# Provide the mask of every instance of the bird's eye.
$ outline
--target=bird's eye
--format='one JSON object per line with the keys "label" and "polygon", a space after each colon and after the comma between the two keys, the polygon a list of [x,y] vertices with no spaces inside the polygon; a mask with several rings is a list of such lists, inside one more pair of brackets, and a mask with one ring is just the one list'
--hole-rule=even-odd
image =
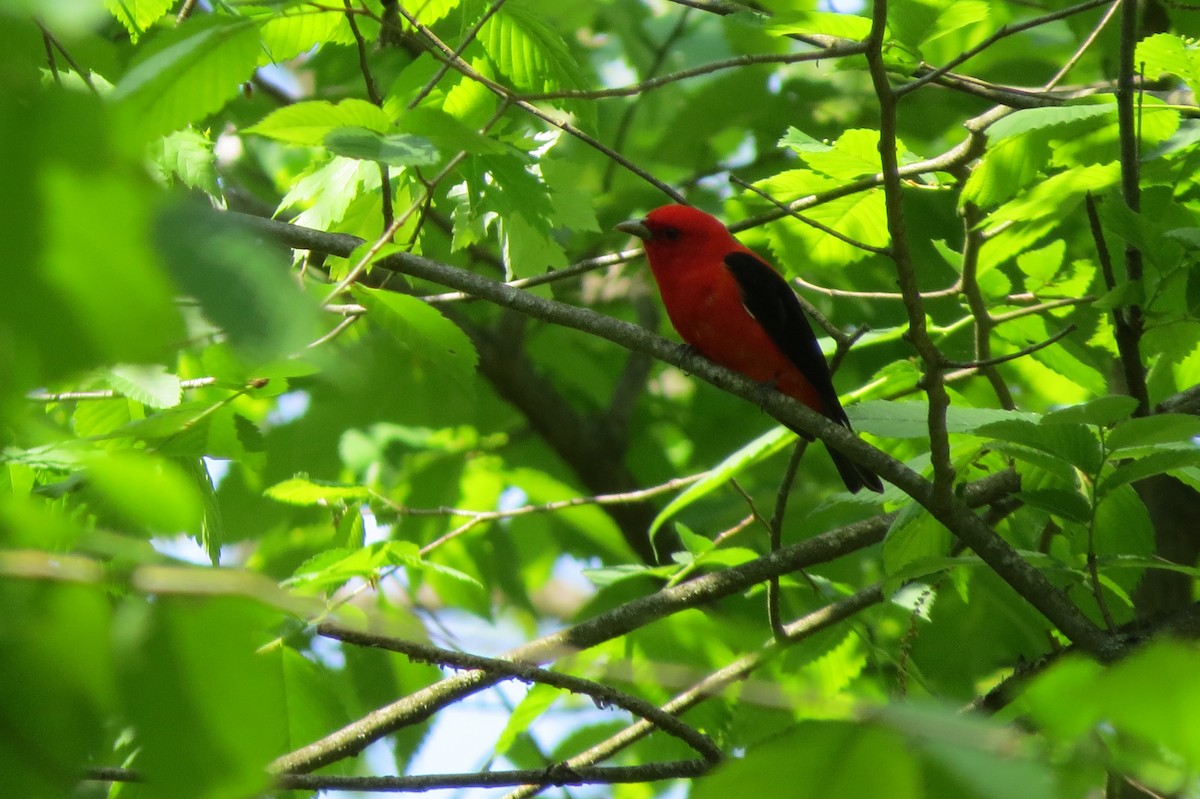
{"label": "bird's eye", "polygon": [[680,229],[673,227],[667,227],[662,230],[663,237],[671,241],[675,241],[679,239],[681,235]]}

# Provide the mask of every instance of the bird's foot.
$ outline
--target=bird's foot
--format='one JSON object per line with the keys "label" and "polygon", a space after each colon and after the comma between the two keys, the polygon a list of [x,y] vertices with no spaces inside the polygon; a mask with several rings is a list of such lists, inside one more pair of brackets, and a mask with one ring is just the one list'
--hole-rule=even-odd
{"label": "bird's foot", "polygon": [[691,357],[702,357],[702,353],[697,348],[690,344],[685,342],[676,345],[675,350],[675,356],[679,359],[685,359]]}

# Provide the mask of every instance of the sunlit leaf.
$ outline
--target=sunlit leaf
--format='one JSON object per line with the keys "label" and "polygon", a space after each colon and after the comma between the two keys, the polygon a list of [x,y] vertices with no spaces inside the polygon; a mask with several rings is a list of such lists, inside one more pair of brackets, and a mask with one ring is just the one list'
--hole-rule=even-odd
{"label": "sunlit leaf", "polygon": [[428,140],[407,134],[394,134],[384,135],[362,128],[338,128],[326,134],[322,142],[331,152],[341,156],[384,163],[395,166],[420,166],[434,164],[438,158],[438,152]]}
{"label": "sunlit leaf", "polygon": [[105,0],[105,6],[121,24],[125,26],[131,37],[132,41],[136,43],[143,33],[165,14],[169,11],[173,4],[173,0]]}
{"label": "sunlit leaf", "polygon": [[108,381],[113,388],[131,399],[156,408],[167,408],[178,404],[183,396],[179,378],[160,366],[143,366],[125,365],[116,367],[109,371]]}
{"label": "sunlit leaf", "polygon": [[171,534],[186,532],[198,534],[203,517],[203,504],[198,486],[172,461],[143,452],[121,451],[107,454],[91,463],[87,471],[88,481],[111,508],[128,522],[156,533]]}
{"label": "sunlit leaf", "polygon": [[319,146],[332,131],[342,128],[361,128],[378,133],[385,133],[391,125],[391,120],[385,112],[377,106],[364,100],[349,98],[336,104],[325,101],[306,101],[285,106],[274,111],[254,125],[246,128],[246,133],[252,133],[293,144]]}
{"label": "sunlit leaf", "polygon": [[200,14],[165,35],[153,50],[120,78],[109,97],[126,128],[145,136],[171,132],[218,110],[238,92],[240,83],[249,77],[257,62],[259,51],[258,34],[252,23]]}
{"label": "sunlit leaf", "polygon": [[372,320],[391,333],[399,344],[410,354],[414,367],[446,375],[462,388],[468,387],[477,361],[477,354],[469,337],[456,325],[428,304],[416,298],[397,293],[355,286],[355,296],[369,309]]}
{"label": "sunlit leaf", "polygon": [[352,503],[368,501],[371,492],[365,487],[323,484],[307,479],[298,477],[283,481],[268,488],[265,492],[266,496],[281,502],[299,505],[326,505],[334,503]]}

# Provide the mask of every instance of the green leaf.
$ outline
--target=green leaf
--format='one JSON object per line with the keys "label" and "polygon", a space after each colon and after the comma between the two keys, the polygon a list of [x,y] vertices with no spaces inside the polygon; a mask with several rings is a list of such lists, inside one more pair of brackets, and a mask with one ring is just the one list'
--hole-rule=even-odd
{"label": "green leaf", "polygon": [[175,463],[149,453],[125,450],[112,452],[95,459],[87,469],[88,482],[107,505],[125,520],[140,528],[167,535],[183,532],[199,535],[204,511],[202,499],[197,486]]}
{"label": "green leaf", "polygon": [[105,0],[105,6],[112,14],[127,30],[133,43],[137,43],[142,34],[169,11],[174,2],[173,0]]}
{"label": "green leaf", "polygon": [[[808,147],[794,150],[802,161],[815,172],[840,180],[848,180],[875,174],[880,171],[879,140],[879,131],[859,129],[852,129],[842,133],[831,147],[820,148]],[[807,216],[817,209],[813,208],[805,212]]]}
{"label": "green leaf", "polygon": [[127,135],[148,139],[159,134],[169,133],[219,110],[229,99],[237,94],[241,83],[251,75],[258,61],[259,41],[255,26],[248,22],[211,15],[196,15],[163,37],[158,47],[133,65],[117,83],[108,97],[124,126]]}
{"label": "green leaf", "polygon": [[[1024,702],[1041,728],[1046,730],[1053,740],[1072,742],[1105,729],[1116,735],[1106,739],[1123,748],[1137,742],[1153,750],[1161,749],[1181,759],[1190,772],[1200,768],[1200,737],[1190,722],[1192,709],[1200,704],[1200,686],[1192,677],[1200,666],[1200,654],[1189,643],[1160,637],[1113,666],[1106,668],[1088,659],[1073,657],[1061,660],[1032,682],[1025,694]],[[1161,686],[1171,686],[1170,700],[1164,701]]]}
{"label": "green leaf", "polygon": [[396,340],[412,357],[412,368],[432,371],[450,378],[460,390],[470,390],[478,357],[470,338],[456,325],[430,305],[414,297],[387,291],[355,286],[353,290],[355,296],[368,310],[370,319],[392,334]]}
{"label": "green leaf", "polygon": [[1165,231],[1145,214],[1134,213],[1123,199],[1112,193],[1095,204],[1105,232],[1115,235],[1127,244],[1140,250],[1148,262],[1165,272],[1177,266],[1183,256],[1183,247],[1167,237]]}
{"label": "green leaf", "polygon": [[684,509],[709,494],[748,467],[763,460],[780,451],[795,440],[795,436],[783,428],[776,427],[758,437],[728,456],[710,470],[705,477],[690,486],[668,504],[656,517],[650,527],[650,536],[652,541],[656,540],[656,535],[664,523]]}
{"label": "green leaf", "polygon": [[1108,426],[1128,417],[1137,408],[1137,401],[1131,397],[1120,395],[1111,395],[1074,406],[1058,409],[1044,415],[1042,422],[1046,424],[1069,423]]}
{"label": "green leaf", "polygon": [[95,436],[107,436],[130,422],[132,418],[130,402],[122,398],[111,400],[79,402],[71,416],[71,427],[77,437],[84,438]]}
{"label": "green leaf", "polygon": [[260,36],[264,52],[260,59],[260,64],[285,62],[322,44],[330,43],[353,44],[354,38],[345,14],[333,9],[317,12],[310,8],[302,7],[286,9],[281,13],[275,13],[260,26]]}
{"label": "green leaf", "polygon": [[1071,168],[1039,182],[1031,189],[997,208],[987,222],[987,227],[991,229],[1005,221],[1024,221],[1037,220],[1049,216],[1060,218],[1082,200],[1086,193],[1101,193],[1118,182],[1120,173],[1118,162],[1112,162],[1107,164]]}
{"label": "green leaf", "polygon": [[136,401],[154,408],[168,408],[179,404],[182,399],[182,391],[179,378],[159,365],[140,366],[134,365],[125,365],[112,368],[108,374],[108,381],[114,390]]}
{"label": "green leaf", "polygon": [[[59,350],[54,362],[69,368],[80,359],[114,362],[160,361],[167,357],[169,344],[183,333],[171,288],[146,240],[151,223],[147,197],[126,180],[105,174],[89,174],[46,163],[40,176],[40,200],[46,216],[39,221],[44,244],[40,249],[39,277],[48,296],[37,306],[53,327],[37,344]],[[41,327],[32,324],[25,330],[36,331]]]}
{"label": "green leaf", "polygon": [[1101,496],[1119,487],[1157,474],[1161,474],[1188,467],[1200,466],[1200,446],[1187,449],[1172,449],[1150,453],[1133,461],[1119,466],[1098,485],[1097,492]]}
{"label": "green leaf", "polygon": [[826,152],[833,148],[830,144],[820,141],[793,126],[789,126],[788,130],[778,143],[779,147],[786,147],[798,154],[810,152]]}
{"label": "green leaf", "polygon": [[889,5],[888,10],[888,29],[894,37],[913,48],[917,48],[969,26],[986,20],[989,15],[989,4],[980,0],[903,0]]}
{"label": "green leaf", "polygon": [[556,30],[548,26],[537,13],[517,2],[510,2],[501,7],[482,27],[479,34],[479,41],[501,74],[507,76],[518,91],[540,92],[585,86],[584,74],[569,48]]}
{"label": "green leaf", "polygon": [[327,589],[339,586],[354,578],[377,579],[386,568],[402,566],[444,576],[482,591],[482,585],[464,572],[422,559],[416,544],[408,541],[385,541],[354,549],[329,549],[301,564],[287,582],[292,585]]}
{"label": "green leaf", "polygon": [[[998,142],[1010,137],[1016,136],[1030,132],[1077,122],[1115,119],[1116,111],[1115,100],[1102,103],[1096,103],[1023,109],[1018,110],[999,119],[987,128],[987,135],[990,143]],[[1072,128],[1072,132],[1076,132],[1079,128]]]}
{"label": "green leaf", "polygon": [[1131,419],[1117,426],[1107,437],[1106,444],[1111,451],[1152,446],[1162,444],[1189,444],[1196,447],[1196,438],[1200,436],[1200,418],[1183,414],[1160,414],[1148,417]]}
{"label": "green leaf", "polygon": [[380,184],[379,168],[374,163],[345,158],[335,157],[295,180],[278,205],[279,212],[296,206],[305,209],[293,219],[295,224],[321,229],[344,229],[346,220],[352,209],[369,193],[378,189]]}
{"label": "green leaf", "polygon": [[[119,703],[112,656],[113,614],[117,603],[106,586],[33,579],[13,579],[6,574],[0,581],[0,605],[6,609],[6,619],[0,622],[0,643],[4,678],[0,683],[0,723],[7,731],[0,756],[4,769],[5,792],[15,796],[71,797],[79,788],[78,765],[99,751],[111,751],[111,737],[103,731]],[[61,563],[47,563],[45,569],[61,568]]]}
{"label": "green leaf", "polygon": [[438,152],[427,139],[409,134],[380,134],[364,128],[338,128],[327,133],[323,141],[325,147],[336,155],[363,160],[380,162],[395,166],[425,166],[438,162]]}
{"label": "green leaf", "polygon": [[213,196],[220,196],[221,192],[217,178],[212,141],[205,135],[192,129],[184,129],[173,133],[153,143],[151,147],[151,156],[164,183],[171,185],[177,180],[185,186],[202,190]]}
{"label": "green leaf", "polygon": [[1137,45],[1135,59],[1145,69],[1145,77],[1150,80],[1158,80],[1165,74],[1173,74],[1187,83],[1192,92],[1200,92],[1200,48],[1194,40],[1185,39],[1177,35],[1166,33],[1158,33],[1141,40]]}
{"label": "green leaf", "polygon": [[[778,262],[789,267],[820,265],[843,265],[863,260],[869,256],[868,252],[791,217],[784,217],[771,225],[768,233],[771,247],[778,255]],[[890,242],[890,235],[887,229],[883,193],[879,190],[870,190],[831,200],[804,211],[803,216],[839,232],[853,240],[877,247],[887,246]]]}
{"label": "green leaf", "polygon": [[1026,291],[1033,293],[1037,292],[1052,284],[1054,278],[1062,268],[1066,245],[1062,239],[1056,239],[1047,246],[1021,253],[1016,258],[1017,266],[1026,277],[1025,284]]}
{"label": "green leaf", "polygon": [[820,34],[856,40],[865,39],[870,32],[871,22],[868,18],[848,13],[808,10],[786,11],[773,17],[771,22],[764,26],[764,30],[776,36],[790,36],[796,34]]}
{"label": "green leaf", "polygon": [[405,554],[416,555],[417,547],[411,542],[380,542],[365,547],[357,548],[326,548],[317,555],[301,563],[285,583],[291,586],[327,590],[334,589],[355,578],[374,580],[379,578],[382,570],[402,564],[394,556]]}
{"label": "green leaf", "polygon": [[114,627],[125,718],[137,731],[136,767],[161,796],[250,796],[268,789],[270,782],[267,765],[286,740],[286,722],[283,711],[283,687],[277,660],[257,651],[277,634],[279,615],[240,598],[211,597],[207,598],[159,596],[153,604],[137,597],[125,601]]}
{"label": "green leaf", "polygon": [[787,796],[796,799],[852,799],[885,795],[893,799],[916,799],[922,795],[920,770],[902,735],[874,724],[843,721],[818,722],[804,721],[791,730],[748,749],[743,757],[727,760],[706,778],[695,783],[691,795],[696,799],[726,799],[731,796]]}
{"label": "green leaf", "polygon": [[303,292],[288,274],[290,259],[281,246],[246,226],[235,217],[185,203],[168,209],[161,217],[155,238],[182,291],[198,300],[207,318],[226,333],[230,343],[252,363],[271,361],[290,356],[320,335],[318,303],[311,292]]}
{"label": "green leaf", "polygon": [[[887,438],[910,438],[923,439],[928,437],[928,403],[921,401],[888,401],[874,400],[850,405],[847,410],[856,430]],[[946,421],[948,432],[970,434],[991,423],[1009,420],[1018,420],[1034,423],[1040,418],[1035,414],[1025,412],[951,405],[946,411]]]}
{"label": "green leaf", "polygon": [[427,140],[443,153],[460,151],[472,154],[495,154],[508,152],[510,147],[497,140],[480,133],[464,124],[452,115],[434,108],[420,107],[415,109],[407,110],[399,116],[396,125],[396,130]]}
{"label": "green leaf", "polygon": [[361,503],[370,500],[371,491],[366,487],[341,485],[307,479],[302,477],[296,477],[278,483],[266,489],[264,495],[277,501],[295,505],[306,506]]}
{"label": "green leaf", "polygon": [[909,702],[890,704],[880,714],[880,722],[906,735],[909,746],[920,754],[926,796],[967,797],[976,799],[1058,799],[1066,794],[1058,783],[1057,773],[1037,757],[1037,753],[1018,732],[980,717],[963,714],[956,709]]}
{"label": "green leaf", "polygon": [[1099,440],[1093,430],[1085,425],[1076,423],[1036,424],[1022,420],[1008,420],[984,425],[977,429],[977,434],[1016,443],[1048,453],[1076,466],[1087,474],[1094,475],[1099,471],[1102,457]]}
{"label": "green leaf", "polygon": [[506,754],[516,742],[519,736],[524,735],[532,724],[545,713],[554,702],[563,695],[563,690],[541,683],[533,685],[511,713],[493,748],[493,752],[498,756]]}
{"label": "green leaf", "polygon": [[325,101],[307,101],[285,106],[274,111],[254,125],[244,131],[292,144],[316,146],[323,144],[327,136],[333,131],[340,128],[360,128],[378,133],[385,133],[391,128],[392,120],[381,108],[365,100],[350,98],[335,104]]}
{"label": "green leaf", "polygon": [[[1096,508],[1094,530],[1094,547],[1098,556],[1107,557],[1122,556],[1147,557],[1155,553],[1155,538],[1154,527],[1147,508],[1138,494],[1130,485],[1109,489]],[[1126,591],[1133,591],[1141,577],[1140,572],[1122,570],[1108,577]],[[1082,556],[1087,550],[1085,541],[1077,541],[1076,549]]]}
{"label": "green leaf", "polygon": [[1075,491],[1063,489],[1046,488],[1020,491],[1017,497],[1029,505],[1041,509],[1059,518],[1083,524],[1087,524],[1092,517],[1092,509],[1086,497]]}
{"label": "green leaf", "polygon": [[883,544],[883,567],[886,576],[884,590],[889,597],[902,586],[896,579],[896,575],[909,573],[915,565],[928,562],[942,563],[950,551],[952,536],[948,529],[930,515],[926,509],[914,502],[905,506],[889,529]]}
{"label": "green leaf", "polygon": [[983,208],[991,207],[1012,197],[1035,180],[1050,161],[1052,150],[1050,143],[1038,137],[1009,137],[990,145],[982,160],[971,172],[963,188],[962,200],[971,202]]}

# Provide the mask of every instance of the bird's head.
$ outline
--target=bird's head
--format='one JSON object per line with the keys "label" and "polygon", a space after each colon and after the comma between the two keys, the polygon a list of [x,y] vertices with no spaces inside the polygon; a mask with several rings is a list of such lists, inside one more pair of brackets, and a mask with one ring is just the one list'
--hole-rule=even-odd
{"label": "bird's head", "polygon": [[672,258],[687,257],[704,252],[717,252],[727,248],[733,240],[731,235],[722,223],[711,215],[690,206],[674,204],[660,207],[650,212],[645,218],[626,221],[617,225],[615,229],[642,239],[652,267],[663,265]]}

